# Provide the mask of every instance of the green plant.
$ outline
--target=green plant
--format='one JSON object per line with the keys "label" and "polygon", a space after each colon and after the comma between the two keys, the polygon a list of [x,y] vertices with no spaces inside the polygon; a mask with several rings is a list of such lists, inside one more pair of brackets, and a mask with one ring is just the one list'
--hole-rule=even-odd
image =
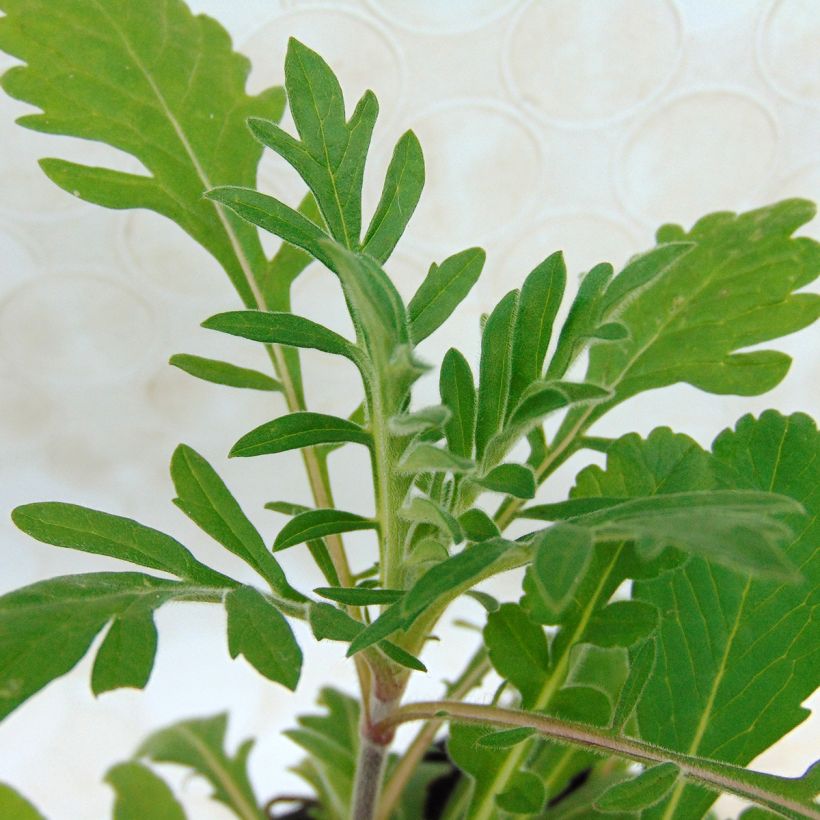
{"label": "green plant", "polygon": [[[820,274],[820,245],[791,234],[815,215],[811,203],[794,199],[744,214],[712,213],[688,231],[668,224],[658,231],[656,247],[633,258],[617,275],[604,263],[585,274],[562,328],[552,331],[568,278],[560,252],[549,256],[495,306],[483,325],[477,378],[459,350],[450,349],[439,368],[441,404],[418,408],[412,402],[413,384],[429,369],[414,348],[445,322],[475,283],[485,262],[483,250],[471,247],[435,264],[407,306],[384,269],[414,210],[425,182],[421,147],[411,131],[398,140],[375,213],[364,227],[361,182],[379,105],[368,91],[348,117],[337,79],[318,54],[292,40],[286,58],[286,92],[298,137],[279,128],[285,94],[278,88],[252,98],[243,91],[248,66],[213,19],[192,16],[180,0],[0,0],[0,47],[25,62],[2,77],[6,92],[42,109],[19,120],[26,128],[102,141],[139,159],[147,173],[133,174],[50,159],[40,163],[51,180],[77,197],[112,208],[150,208],[174,220],[223,265],[246,307],[207,318],[204,327],[257,342],[270,360],[274,376],[185,353],[170,362],[208,382],[281,393],[287,412],[238,438],[229,454],[247,458],[301,449],[316,508],[272,501],[270,508],[291,516],[269,547],[211,465],[190,447],[181,444],[170,461],[177,506],[205,532],[257,571],[260,586],[247,586],[203,564],[175,539],[129,519],[58,502],[25,504],[12,513],[17,527],[45,543],[112,556],[164,574],[125,572],[63,576],[0,597],[0,715],[4,716],[76,664],[105,628],[90,680],[95,693],[148,682],[157,641],[153,612],[170,601],[198,601],[226,607],[230,656],[243,655],[263,676],[293,690],[303,658],[288,621],[305,619],[317,638],[345,642],[359,676],[361,700],[325,689],[326,715],[305,717],[289,735],[309,753],[297,770],[315,790],[310,817],[422,817],[424,789],[449,766],[426,755],[441,724],[449,723],[448,755],[463,773],[440,816],[476,820],[510,815],[703,817],[720,791],[758,803],[748,816],[816,817],[817,768],[794,780],[755,772],[743,767],[806,717],[800,704],[815,689],[817,632],[812,616],[818,578],[819,434],[809,417],[768,411],[719,434],[710,451],[667,428],[611,440],[589,434],[595,422],[620,402],[651,389],[685,381],[708,392],[756,395],[773,388],[788,372],[789,357],[771,350],[737,351],[801,329],[818,317],[820,297],[797,292]],[[179,723],[148,738],[135,757],[189,766],[212,782],[216,798],[242,818],[263,817],[245,771],[249,742],[231,758],[224,750],[225,717]],[[419,656],[450,603],[469,593],[488,610],[480,648],[440,701],[402,704],[409,675],[427,672]],[[361,376],[363,402],[347,420],[306,410],[299,364],[300,347],[350,359]],[[314,259],[336,273],[357,333],[353,341],[290,311],[290,287]],[[111,769],[116,817],[185,817],[165,782],[137,759]],[[373,515],[335,509],[327,461],[330,451],[349,444],[368,448],[375,495]],[[264,145],[297,169],[309,191],[297,209],[252,190]],[[571,454],[587,449],[606,453],[606,466],[583,468],[567,501],[532,504],[538,489]],[[286,579],[275,552],[308,548],[327,582],[308,594]],[[370,529],[379,552],[371,572],[350,569],[342,534]],[[499,603],[475,585],[513,568],[525,568],[521,601]],[[505,681],[492,705],[469,703],[469,694],[491,668]],[[395,727],[411,720],[424,724],[406,753],[388,756]],[[39,816],[6,786],[0,793],[7,817]],[[258,226],[284,240],[271,260],[263,254]],[[533,522],[521,538],[503,535],[513,521]],[[564,418],[549,441],[542,422],[557,412]],[[522,463],[506,460],[522,439],[530,451]],[[486,512],[487,493],[502,496],[494,515]],[[568,374],[587,355],[584,379]],[[631,596],[614,594],[632,580]]]}

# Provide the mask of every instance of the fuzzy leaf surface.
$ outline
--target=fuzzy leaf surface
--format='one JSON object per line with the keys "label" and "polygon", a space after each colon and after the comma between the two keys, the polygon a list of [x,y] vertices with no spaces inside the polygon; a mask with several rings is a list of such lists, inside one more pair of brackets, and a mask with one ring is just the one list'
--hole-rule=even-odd
{"label": "fuzzy leaf surface", "polygon": [[261,372],[222,361],[189,354],[175,354],[169,360],[169,364],[197,378],[213,383],[237,388],[250,389],[273,392],[282,392],[282,384],[277,380]]}

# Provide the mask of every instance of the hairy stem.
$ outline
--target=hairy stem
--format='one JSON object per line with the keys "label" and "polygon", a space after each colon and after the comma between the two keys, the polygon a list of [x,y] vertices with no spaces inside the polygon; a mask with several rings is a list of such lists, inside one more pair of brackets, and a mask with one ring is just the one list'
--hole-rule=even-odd
{"label": "hairy stem", "polygon": [[405,704],[393,712],[382,722],[380,730],[386,732],[402,723],[419,720],[446,719],[491,726],[531,728],[552,740],[581,747],[596,752],[621,756],[643,764],[673,763],[679,767],[683,776],[712,790],[731,793],[773,810],[787,817],[820,820],[820,811],[795,795],[800,781],[748,770],[742,767],[688,755],[630,738],[614,735],[597,728],[525,711],[446,700]]}
{"label": "hairy stem", "polygon": [[387,746],[372,741],[362,736],[356,770],[356,778],[353,795],[352,816],[355,820],[370,820],[374,817],[379,797],[385,761],[387,754]]}

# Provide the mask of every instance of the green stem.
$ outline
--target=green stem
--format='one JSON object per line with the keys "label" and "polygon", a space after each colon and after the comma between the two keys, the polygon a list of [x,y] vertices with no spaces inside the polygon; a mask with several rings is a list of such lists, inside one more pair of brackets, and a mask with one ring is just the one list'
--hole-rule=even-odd
{"label": "green stem", "polygon": [[610,734],[604,730],[535,713],[447,700],[407,704],[397,709],[382,722],[380,729],[387,732],[404,723],[417,720],[446,719],[491,726],[531,728],[550,739],[584,748],[595,752],[624,757],[645,765],[671,762],[678,766],[683,776],[702,786],[721,792],[727,792],[754,802],[790,818],[820,820],[820,811],[794,796],[800,788],[800,781],[748,770],[742,767],[688,755],[630,738]]}

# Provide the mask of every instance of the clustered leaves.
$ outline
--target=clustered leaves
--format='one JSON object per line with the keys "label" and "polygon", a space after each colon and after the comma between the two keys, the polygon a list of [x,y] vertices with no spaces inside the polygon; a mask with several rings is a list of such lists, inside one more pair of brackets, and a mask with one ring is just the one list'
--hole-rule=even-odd
{"label": "clustered leaves", "polygon": [[[285,93],[297,134],[279,127],[285,96],[280,88],[250,98],[243,89],[249,66],[214,20],[191,14],[180,0],[70,0],[47,10],[43,0],[0,0],[0,47],[24,62],[2,76],[6,92],[41,109],[20,119],[24,127],[101,141],[139,159],[146,173],[127,173],[51,159],[41,161],[48,177],[74,195],[111,208],[151,208],[175,221],[223,264],[245,306],[205,319],[203,328],[253,341],[273,374],[185,352],[169,363],[209,383],[281,394],[285,411],[236,439],[228,455],[246,458],[302,450],[315,507],[275,499],[265,506],[287,519],[274,536],[260,532],[208,460],[184,443],[174,452],[170,467],[179,510],[257,574],[258,585],[247,585],[208,567],[176,539],[130,519],[60,502],[28,503],[12,512],[17,527],[47,544],[109,556],[151,571],[72,575],[39,582],[0,597],[0,717],[76,666],[102,631],[90,681],[94,693],[147,685],[157,650],[156,609],[175,600],[224,606],[229,655],[242,656],[264,677],[294,690],[303,660],[290,621],[304,619],[317,639],[344,643],[360,674],[362,701],[328,688],[320,696],[326,715],[302,717],[288,736],[308,753],[295,770],[315,791],[303,809],[318,818],[429,817],[586,816],[703,817],[723,789],[786,817],[815,817],[816,770],[791,781],[741,768],[806,717],[802,704],[816,685],[817,516],[820,505],[820,436],[804,414],[746,416],[707,448],[665,427],[612,440],[587,435],[590,427],[614,406],[643,392],[684,381],[712,394],[761,395],[781,381],[790,363],[783,353],[749,348],[801,329],[820,315],[820,297],[799,291],[820,274],[820,245],[794,233],[815,215],[812,203],[795,199],[743,214],[712,213],[688,231],[670,224],[658,230],[656,247],[632,258],[619,273],[604,262],[583,275],[561,327],[557,326],[569,279],[561,253],[549,254],[483,320],[477,369],[453,346],[438,367],[440,404],[416,407],[412,388],[431,368],[415,348],[445,323],[477,281],[487,259],[482,249],[469,247],[433,265],[406,306],[385,269],[421,196],[425,174],[421,145],[410,130],[398,140],[385,174],[381,199],[368,220],[362,210],[362,182],[379,103],[369,90],[348,115],[339,81],[318,53],[291,39],[285,61]],[[131,761],[112,767],[106,778],[115,791],[114,818],[185,817],[184,808],[148,762],[184,765],[211,782],[214,798],[244,820],[265,817],[247,776],[248,740],[231,756],[225,750],[226,716],[183,721],[148,738]],[[399,706],[411,672],[428,672],[419,656],[450,603],[468,593],[487,610],[480,647],[440,702]],[[362,403],[347,419],[310,411],[305,405],[298,350],[311,349],[350,360],[360,376]],[[313,259],[335,273],[356,331],[352,340],[290,311],[290,288]],[[366,448],[372,467],[374,510],[339,510],[333,503],[327,454],[350,444]],[[296,207],[252,189],[263,148],[279,153],[302,177],[308,193]],[[585,448],[606,453],[606,464],[582,469],[566,501],[535,502],[540,487],[569,456]],[[417,718],[428,721],[405,756],[389,756],[383,795],[361,761],[390,742],[396,724]],[[308,549],[325,583],[308,592],[291,585],[275,555],[284,549]],[[524,568],[521,598],[500,603],[476,585],[513,568]],[[376,547],[371,562],[351,568],[342,536],[369,531]],[[490,669],[503,681],[492,707],[464,700]],[[0,787],[0,813],[23,818],[41,816],[13,790]],[[449,721],[446,759],[428,751],[441,720]],[[258,227],[284,241],[272,259],[264,258]],[[543,421],[561,413],[556,435],[547,439]],[[514,521],[526,522],[522,537],[504,535]],[[512,459],[523,440],[530,446],[526,459]]]}

